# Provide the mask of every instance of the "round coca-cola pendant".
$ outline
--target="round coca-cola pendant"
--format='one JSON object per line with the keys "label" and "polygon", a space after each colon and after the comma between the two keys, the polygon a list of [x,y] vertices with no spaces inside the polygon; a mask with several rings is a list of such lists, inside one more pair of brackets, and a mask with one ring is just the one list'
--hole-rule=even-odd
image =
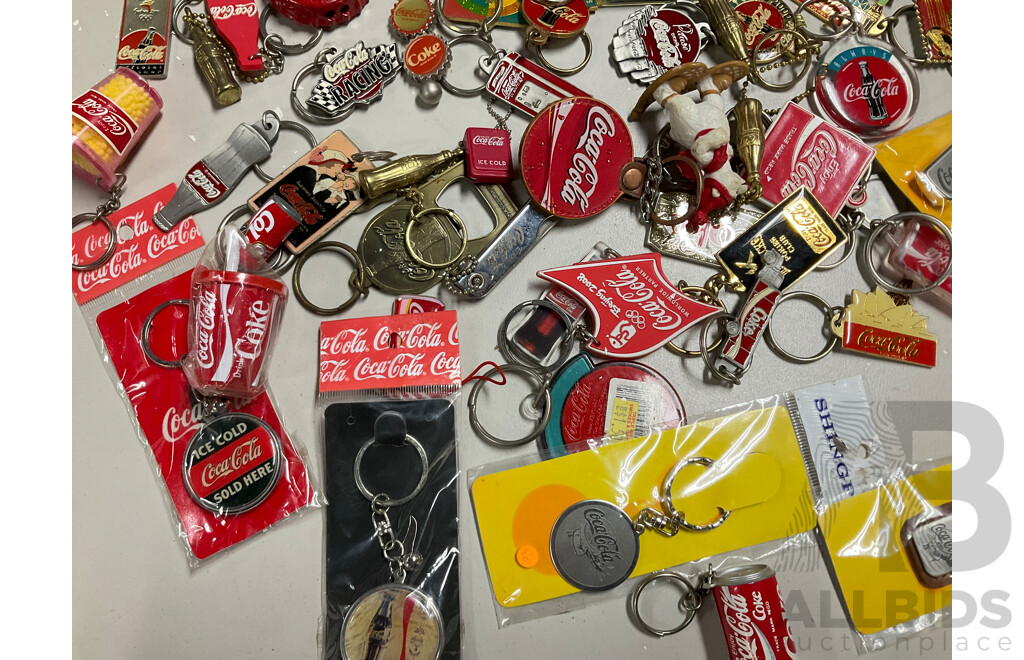
{"label": "round coca-cola pendant", "polygon": [[867,139],[883,139],[899,132],[911,121],[916,111],[919,99],[919,86],[918,77],[910,61],[883,41],[858,35],[853,35],[836,41],[824,54],[818,69],[815,99],[822,112],[837,125]]}
{"label": "round coca-cola pendant", "polygon": [[578,35],[584,30],[589,18],[589,8],[584,0],[569,0],[567,3],[555,6],[548,6],[534,0],[521,0],[520,7],[520,12],[529,24],[556,38],[566,38]]}
{"label": "round coca-cola pendant", "polygon": [[278,481],[282,466],[282,450],[278,436],[267,423],[251,415],[242,413],[226,413],[208,422],[192,437],[185,451],[183,463],[183,482],[190,495],[202,508],[219,515],[239,514],[255,508],[269,496]]}
{"label": "round coca-cola pendant", "polygon": [[585,219],[596,215],[610,206],[621,194],[619,182],[621,169],[633,159],[633,147],[630,132],[621,116],[604,102],[588,97],[572,97],[555,102],[541,111],[526,129],[520,145],[520,160],[523,180],[528,193],[539,208],[553,216],[569,219]]}
{"label": "round coca-cola pendant", "polygon": [[621,72],[642,84],[650,83],[671,68],[695,61],[706,43],[711,29],[703,12],[688,5],[667,5],[661,8],[644,7],[636,11],[624,20],[612,41],[612,56]]}

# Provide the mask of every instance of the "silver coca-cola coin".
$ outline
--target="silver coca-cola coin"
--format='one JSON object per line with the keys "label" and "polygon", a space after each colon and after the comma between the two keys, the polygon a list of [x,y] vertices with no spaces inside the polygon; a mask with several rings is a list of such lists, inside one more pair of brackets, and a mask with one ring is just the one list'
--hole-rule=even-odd
{"label": "silver coca-cola coin", "polygon": [[266,422],[252,415],[241,413],[228,413],[218,416],[205,424],[194,434],[185,451],[182,468],[184,484],[190,495],[201,507],[219,515],[239,514],[255,508],[269,496],[277,483],[282,467],[282,449],[278,436]]}
{"label": "silver coca-cola coin", "polygon": [[626,580],[635,568],[639,554],[639,537],[635,531],[632,520],[617,506],[603,500],[585,500],[569,507],[560,515],[553,526],[550,538],[550,552],[555,568],[566,581],[582,590],[597,591],[611,589]]}

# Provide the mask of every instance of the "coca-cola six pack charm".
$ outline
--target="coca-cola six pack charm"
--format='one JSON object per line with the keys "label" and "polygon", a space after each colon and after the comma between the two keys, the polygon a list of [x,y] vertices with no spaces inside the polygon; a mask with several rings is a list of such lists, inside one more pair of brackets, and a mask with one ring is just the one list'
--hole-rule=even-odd
{"label": "coca-cola six pack charm", "polygon": [[[328,32],[358,17],[368,0],[124,0],[113,73],[72,100],[73,174],[103,192],[97,211],[73,216],[72,288],[161,483],[192,567],[302,511],[324,504],[297,436],[314,424],[325,482],[324,611],[317,639],[322,660],[458,660],[468,618],[459,603],[459,557],[480,550],[461,526],[476,524],[499,626],[589,606],[576,592],[623,590],[629,614],[619,622],[659,638],[681,632],[715,603],[724,638],[707,642],[708,653],[739,660],[796,660],[798,646],[783,604],[788,552],[831,554],[830,577],[863,652],[947,619],[952,589],[951,496],[940,476],[908,474],[898,441],[875,432],[863,385],[843,381],[765,397],[716,415],[713,397],[752,378],[787,380],[802,372],[779,364],[874,358],[842,365],[911,391],[932,384],[910,366],[949,368],[942,319],[952,305],[952,119],[915,67],[952,63],[950,0],[785,2],[781,0],[699,0],[627,8],[618,0],[394,0],[366,17],[344,46],[318,46]],[[298,122],[271,108],[211,150],[216,106],[182,96],[178,81],[198,73],[219,106],[241,101],[239,82],[263,83],[261,95],[288,100]],[[277,407],[272,380],[309,390],[297,352],[308,311],[329,318],[319,325],[315,418]],[[457,416],[466,412],[473,436],[498,448],[536,443],[536,452],[510,465],[470,466],[461,478]],[[177,183],[140,196],[126,185],[132,156],[139,170],[163,169]],[[808,317],[779,310],[792,300],[813,305],[814,354],[790,345]],[[175,125],[193,138],[153,160],[138,146],[148,132],[162,145]],[[605,35],[609,56],[592,59],[593,11],[617,14]],[[310,258],[327,250],[345,257],[345,277],[324,276]],[[281,128],[300,132],[312,149],[274,156]],[[926,612],[880,608],[890,593],[918,594]],[[195,66],[177,67],[168,52],[175,37],[192,45]],[[238,189],[244,202],[221,220],[203,213]],[[479,301],[500,285],[506,302],[525,288],[524,302],[495,308]],[[287,55],[310,56],[288,85],[281,77]],[[672,606],[651,611],[651,594],[672,585]],[[456,198],[467,195],[488,207],[484,224]],[[599,634],[579,647],[586,657],[609,652]],[[173,116],[157,124],[165,100],[145,78],[160,81]],[[492,37],[494,27],[523,29],[517,41]],[[465,483],[473,506],[460,514],[458,488]],[[345,300],[339,307],[319,307],[309,298]],[[830,301],[813,290],[838,290],[850,294]],[[654,657],[682,647],[644,646]],[[899,44],[908,23],[914,48]],[[346,119],[346,133],[322,127]],[[886,580],[870,572],[882,557]],[[292,295],[304,309],[284,311]]]}

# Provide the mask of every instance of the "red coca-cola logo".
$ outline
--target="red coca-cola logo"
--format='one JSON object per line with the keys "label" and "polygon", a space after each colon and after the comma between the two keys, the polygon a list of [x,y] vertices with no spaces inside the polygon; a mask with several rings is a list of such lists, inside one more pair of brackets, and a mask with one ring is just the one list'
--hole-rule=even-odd
{"label": "red coca-cola logo", "polygon": [[543,5],[535,0],[521,0],[520,10],[530,24],[537,26],[553,35],[565,37],[577,34],[585,28],[589,18],[589,8],[584,0],[571,0],[566,4],[552,7]]}
{"label": "red coca-cola logo", "polygon": [[[757,46],[768,31],[785,28],[785,19],[779,9],[771,3],[757,0],[742,3],[735,7],[735,12],[743,24],[747,48],[752,50]],[[773,45],[780,37],[774,37],[769,45]]]}
{"label": "red coca-cola logo", "polygon": [[660,9],[650,19],[641,36],[646,52],[653,63],[663,68],[668,69],[695,61],[699,53],[700,45],[700,37],[695,24],[690,18],[681,12],[669,9]]}
{"label": "red coca-cola logo", "polygon": [[112,100],[93,90],[89,90],[72,102],[72,114],[87,124],[103,137],[119,155],[124,153],[139,127],[133,119]]}
{"label": "red coca-cola logo", "polygon": [[206,203],[210,203],[218,199],[226,192],[227,188],[223,183],[203,161],[199,161],[186,175],[185,180]]}
{"label": "red coca-cola logo", "polygon": [[866,56],[855,58],[843,65],[836,76],[835,86],[841,102],[847,114],[856,121],[868,125],[882,126],[890,124],[901,118],[906,111],[909,103],[908,84],[897,68],[881,57]]}
{"label": "red coca-cola logo", "polygon": [[430,34],[425,34],[413,40],[406,49],[404,58],[407,69],[414,74],[422,76],[432,75],[438,71],[444,63],[447,53],[446,46],[440,38]]}
{"label": "red coca-cola logo", "polygon": [[618,181],[621,170],[634,156],[631,137],[623,119],[608,105],[595,99],[576,97],[557,102],[544,109],[530,125],[522,140],[520,161],[522,165],[524,183],[533,200],[545,211],[562,218],[586,218],[598,214],[612,204],[621,194]]}
{"label": "red coca-cola logo", "polygon": [[290,184],[280,186],[279,191],[293,207],[297,210],[305,224],[314,225],[323,220],[323,216],[312,203],[307,200],[297,186]]}
{"label": "red coca-cola logo", "polygon": [[195,334],[196,340],[195,353],[196,361],[199,366],[207,369],[212,367],[215,357],[214,338],[218,309],[218,302],[216,294],[210,289],[200,290],[196,304],[196,311]]}

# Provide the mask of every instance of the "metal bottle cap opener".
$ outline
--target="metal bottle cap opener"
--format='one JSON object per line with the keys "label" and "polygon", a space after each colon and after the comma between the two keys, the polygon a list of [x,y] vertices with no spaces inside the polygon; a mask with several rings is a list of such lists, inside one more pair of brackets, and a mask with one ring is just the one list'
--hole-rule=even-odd
{"label": "metal bottle cap opener", "polygon": [[228,140],[189,169],[170,202],[153,216],[154,223],[163,231],[169,231],[186,217],[222,201],[237,184],[252,165],[270,156],[272,150],[271,145],[278,135],[280,121],[275,113],[267,111],[260,122],[252,125],[242,123],[234,130]]}

